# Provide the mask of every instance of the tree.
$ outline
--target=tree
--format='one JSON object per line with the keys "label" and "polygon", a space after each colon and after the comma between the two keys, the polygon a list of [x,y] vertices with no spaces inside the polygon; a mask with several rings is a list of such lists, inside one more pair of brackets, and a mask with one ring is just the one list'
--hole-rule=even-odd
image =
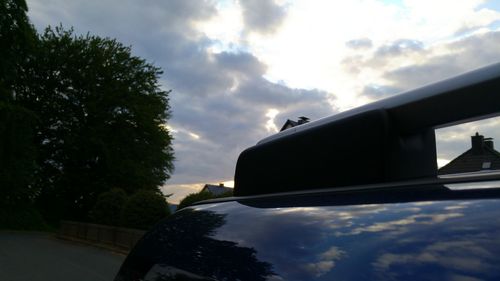
{"label": "tree", "polygon": [[33,129],[36,118],[31,112],[21,107],[9,104],[4,102],[0,102],[0,142],[0,201],[5,204],[9,203],[16,204],[22,201],[26,201],[33,195],[33,191],[30,186],[35,168],[35,159],[36,149],[33,142]]}
{"label": "tree", "polygon": [[98,195],[115,187],[121,188],[130,195],[139,189],[156,190],[168,179],[173,169],[173,151],[171,147],[172,138],[165,125],[170,115],[168,100],[169,92],[161,89],[158,80],[163,71],[131,53],[131,49],[112,39],[89,35],[75,36],[72,31],[60,27],[49,28],[40,36],[38,47],[22,78],[25,82],[15,88],[17,99],[22,105],[36,113],[40,119],[35,136],[39,152],[38,163],[40,170],[36,185],[41,190],[37,202],[46,217],[55,222],[61,218],[85,219],[90,208],[95,205]]}
{"label": "tree", "polygon": [[142,229],[148,229],[161,219],[169,215],[170,211],[166,199],[158,191],[144,190],[140,190],[130,197],[127,201],[122,212],[122,224],[128,227]]}
{"label": "tree", "polygon": [[127,200],[127,194],[123,190],[118,188],[115,188],[101,194],[100,194],[98,198],[96,203],[90,212],[90,217],[93,222],[101,224],[119,226],[121,223],[121,213]]}
{"label": "tree", "polygon": [[36,42],[36,32],[32,25],[30,24],[26,14],[28,9],[25,0],[2,0],[0,3],[0,90],[0,101],[12,101],[14,98],[13,85],[19,82],[19,74],[23,69],[23,64],[31,59],[31,52]]}
{"label": "tree", "polygon": [[212,194],[212,193],[205,191],[200,191],[200,192],[187,195],[184,199],[181,200],[177,208],[179,210],[183,208],[191,205],[195,203],[200,201],[218,198],[229,197],[233,195],[232,192],[226,192],[222,194],[217,196]]}
{"label": "tree", "polygon": [[27,201],[34,195],[34,189],[29,187],[35,171],[35,162],[36,148],[34,144],[34,127],[37,119],[34,113],[15,102],[15,85],[22,83],[20,73],[24,71],[26,63],[32,58],[31,54],[36,40],[36,34],[26,15],[27,7],[24,0],[1,0],[0,5],[0,134],[0,200],[4,204],[11,203],[15,205],[22,201]]}

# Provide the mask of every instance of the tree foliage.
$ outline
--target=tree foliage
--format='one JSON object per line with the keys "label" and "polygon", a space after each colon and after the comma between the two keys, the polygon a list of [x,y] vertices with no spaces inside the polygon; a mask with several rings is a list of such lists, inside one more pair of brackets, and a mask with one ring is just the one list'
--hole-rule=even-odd
{"label": "tree foliage", "polygon": [[39,211],[29,202],[17,202],[17,204],[7,204],[3,205],[0,209],[0,230],[29,230],[48,231],[53,230],[45,222]]}
{"label": "tree foliage", "polygon": [[0,201],[6,204],[15,204],[29,199],[33,196],[34,190],[30,186],[35,170],[35,161],[36,149],[33,142],[33,130],[36,119],[33,113],[21,107],[0,101],[0,197]]}
{"label": "tree foliage", "polygon": [[19,74],[23,69],[23,65],[32,58],[32,48],[34,48],[36,40],[36,33],[32,25],[30,24],[26,14],[28,9],[25,0],[1,0],[0,3],[0,90],[0,100],[6,101],[10,101],[14,99],[14,93],[12,90],[13,85],[19,82]]}
{"label": "tree foliage", "polygon": [[92,221],[99,224],[119,226],[121,223],[121,213],[127,200],[127,195],[123,189],[115,188],[101,194],[100,194],[98,198],[96,203],[90,212],[90,217]]}
{"label": "tree foliage", "polygon": [[89,35],[75,36],[72,31],[60,27],[49,28],[40,36],[38,47],[22,78],[27,82],[16,87],[17,98],[24,106],[37,113],[40,119],[37,129],[38,161],[40,176],[36,184],[41,190],[38,202],[47,215],[54,220],[59,219],[61,214],[76,219],[84,218],[97,199],[97,195],[118,186],[130,194],[139,189],[155,190],[168,179],[173,167],[172,137],[164,125],[169,117],[168,92],[161,90],[158,80],[162,73],[160,69],[131,54],[131,49],[112,39]]}
{"label": "tree foliage", "polygon": [[169,215],[170,211],[166,199],[158,192],[150,190],[141,190],[129,197],[122,212],[122,224],[127,227],[142,229],[148,229],[161,219]]}
{"label": "tree foliage", "polygon": [[51,222],[57,222],[60,218],[87,219],[90,208],[95,205],[99,194],[118,186],[130,195],[139,190],[156,191],[169,177],[173,169],[172,138],[165,125],[170,115],[168,92],[161,89],[158,81],[162,72],[159,68],[132,54],[130,48],[112,39],[89,35],[79,36],[61,27],[47,28],[43,34],[37,34],[27,17],[27,6],[25,0],[0,0],[0,136],[0,196],[7,201],[13,199],[34,200],[42,213]]}
{"label": "tree foliage", "polygon": [[0,137],[0,204],[4,205],[9,204],[15,206],[24,201],[29,201],[34,195],[35,190],[30,186],[36,167],[35,162],[36,148],[34,144],[34,127],[37,119],[34,113],[19,105],[15,99],[15,85],[23,83],[20,73],[24,70],[27,63],[32,57],[32,53],[36,39],[34,28],[30,24],[26,15],[27,7],[24,0],[1,0],[0,5]]}

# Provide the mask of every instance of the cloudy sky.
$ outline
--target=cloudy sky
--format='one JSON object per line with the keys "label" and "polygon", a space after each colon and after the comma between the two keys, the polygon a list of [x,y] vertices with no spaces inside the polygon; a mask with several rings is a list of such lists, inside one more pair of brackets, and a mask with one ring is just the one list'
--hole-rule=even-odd
{"label": "cloudy sky", "polygon": [[[61,0],[28,0],[30,19],[39,30],[51,25],[73,26],[76,32],[114,38],[131,47],[134,54],[145,58],[166,71],[161,81],[164,89],[172,89],[171,100],[173,116],[168,125],[175,137],[176,171],[163,189],[167,193],[174,193],[171,201],[176,202],[187,194],[197,191],[205,183],[231,182],[238,153],[259,140],[276,132],[288,118],[306,116],[314,120],[479,67],[500,61],[500,0],[363,0],[341,1],[283,0],[223,0],[219,1],[187,0],[114,0],[65,1]],[[477,130],[489,136],[500,138],[492,128],[500,122],[494,120],[483,124],[479,129],[476,124],[439,133],[438,160],[444,164],[468,148],[470,135]]]}

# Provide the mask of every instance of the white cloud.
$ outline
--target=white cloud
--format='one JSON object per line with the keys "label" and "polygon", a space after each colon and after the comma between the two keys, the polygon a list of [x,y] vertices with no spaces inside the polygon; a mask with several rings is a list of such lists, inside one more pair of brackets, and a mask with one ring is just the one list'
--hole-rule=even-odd
{"label": "white cloud", "polygon": [[279,114],[279,110],[272,108],[267,111],[266,116],[268,119],[265,126],[268,132],[273,133],[274,133],[278,132],[278,128],[275,123],[275,117]]}
{"label": "white cloud", "polygon": [[445,213],[443,214],[423,214],[411,215],[407,217],[401,219],[384,222],[380,222],[365,226],[356,228],[346,233],[339,232],[335,234],[338,236],[355,235],[367,232],[382,232],[399,235],[408,231],[407,226],[423,225],[427,225],[438,224],[450,219],[457,218],[464,215],[460,213]]}
{"label": "white cloud", "polygon": [[313,276],[319,277],[327,273],[332,270],[335,266],[335,261],[339,260],[346,255],[345,251],[341,250],[337,246],[333,246],[326,251],[317,256],[318,261],[305,264],[303,267],[304,270]]}
{"label": "white cloud", "polygon": [[[452,273],[467,273],[472,274],[490,272],[495,268],[494,255],[487,246],[497,246],[497,242],[489,240],[479,236],[473,236],[463,240],[452,238],[447,241],[439,241],[427,245],[423,248],[412,248],[412,253],[385,253],[379,256],[373,264],[374,269],[381,273],[386,273],[394,278],[399,276],[390,270],[392,266],[403,266],[415,268],[423,264],[430,264],[441,267]],[[474,279],[468,279],[457,275],[452,280],[476,280]]]}

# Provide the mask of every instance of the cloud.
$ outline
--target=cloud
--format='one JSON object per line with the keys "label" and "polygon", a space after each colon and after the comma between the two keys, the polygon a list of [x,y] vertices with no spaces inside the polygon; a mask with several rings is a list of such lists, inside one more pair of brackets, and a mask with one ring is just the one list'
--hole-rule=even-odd
{"label": "cloud", "polygon": [[373,43],[371,39],[367,38],[358,38],[360,39],[355,39],[347,41],[345,45],[349,48],[354,49],[362,49],[371,48],[373,45]]}
{"label": "cloud", "polygon": [[[203,0],[185,1],[180,0],[138,3],[132,0],[120,1],[119,5],[111,2],[94,0],[86,1],[78,1],[48,0],[44,1],[36,0],[28,0],[29,14],[31,19],[39,30],[43,30],[47,24],[56,25],[60,23],[66,26],[73,26],[77,32],[97,34],[103,36],[109,36],[117,38],[122,42],[142,47],[146,50],[155,47],[147,44],[137,44],[136,40],[148,38],[152,39],[161,34],[170,33],[184,34],[192,37],[196,22],[208,20],[215,15],[216,11],[212,2]],[[172,48],[182,49],[182,45],[172,44]]]}
{"label": "cloud", "polygon": [[389,44],[385,45],[378,48],[375,52],[374,56],[377,57],[398,56],[402,55],[406,53],[415,52],[419,52],[424,50],[424,46],[423,42],[417,40],[405,39],[399,39]]}
{"label": "cloud", "polygon": [[253,31],[266,34],[274,32],[280,26],[284,19],[286,15],[286,11],[284,6],[279,5],[273,0],[241,0],[239,2],[242,8],[243,17],[246,30]]}
{"label": "cloud", "polygon": [[384,222],[379,222],[365,226],[355,228],[350,231],[346,233],[338,232],[335,234],[338,236],[353,235],[357,235],[368,232],[373,233],[382,232],[393,235],[400,235],[408,231],[408,226],[423,225],[429,225],[438,224],[450,219],[462,217],[464,215],[460,213],[446,213],[444,214],[423,214],[411,215],[407,217],[395,220],[388,221]]}
{"label": "cloud", "polygon": [[408,90],[460,74],[467,71],[496,62],[500,60],[500,51],[496,47],[500,42],[500,32],[496,31],[486,33],[476,34],[447,43],[443,44],[439,44],[429,48],[424,49],[421,42],[413,40],[397,40],[390,44],[378,48],[370,58],[363,60],[359,58],[356,62],[361,65],[357,68],[371,68],[380,67],[381,78],[386,81],[387,85],[380,85],[382,86]]}
{"label": "cloud", "polygon": [[[421,202],[426,204],[417,204],[427,211],[432,211],[433,215],[441,215],[441,217],[424,227],[418,220],[412,231],[398,234],[404,239],[393,238],[389,239],[391,245],[387,245],[380,248],[373,258],[372,267],[378,278],[384,280],[389,279],[402,280],[418,274],[424,279],[465,280],[477,280],[475,278],[482,280],[490,280],[496,273],[495,249],[500,245],[497,240],[498,230],[488,219],[483,219],[488,209],[483,209],[489,204],[484,202],[462,202],[450,204],[441,202]],[[445,212],[458,210],[464,215],[450,221],[446,218],[450,213]],[[475,223],[473,228],[464,222],[472,218]],[[430,227],[428,231],[422,231],[425,227]]]}
{"label": "cloud", "polygon": [[335,246],[333,246],[325,252],[319,254],[317,258],[318,261],[305,264],[303,267],[305,271],[306,271],[313,276],[318,277],[326,274],[332,270],[335,266],[335,262],[341,259],[347,253]]}
{"label": "cloud", "polygon": [[[496,246],[496,242],[484,239],[484,237],[469,237],[470,240],[457,240],[451,239],[448,241],[442,241],[430,244],[421,249],[415,249],[414,253],[395,254],[391,253],[385,253],[379,256],[373,265],[376,271],[383,272],[389,272],[396,266],[405,266],[417,269],[419,266],[432,264],[440,266],[449,272],[476,274],[483,274],[495,271],[494,254],[484,245]],[[456,281],[461,279],[452,279]]]}
{"label": "cloud", "polygon": [[309,263],[304,265],[304,269],[312,275],[316,277],[319,277],[325,274],[331,270],[335,265],[336,264],[332,261],[318,261],[320,262],[313,263]]}

